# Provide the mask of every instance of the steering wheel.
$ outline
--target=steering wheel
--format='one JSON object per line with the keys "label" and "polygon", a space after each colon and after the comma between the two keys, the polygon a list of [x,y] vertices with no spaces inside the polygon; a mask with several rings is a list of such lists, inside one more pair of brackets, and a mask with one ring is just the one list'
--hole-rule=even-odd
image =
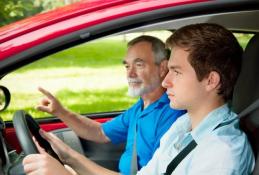
{"label": "steering wheel", "polygon": [[44,148],[46,152],[55,158],[60,162],[62,163],[58,156],[57,155],[53,150],[51,146],[39,133],[40,127],[36,121],[29,114],[22,110],[19,110],[15,112],[13,119],[13,123],[16,133],[18,139],[23,151],[26,155],[32,154],[39,153],[35,144],[33,141],[32,136],[33,135],[40,145],[40,146]]}

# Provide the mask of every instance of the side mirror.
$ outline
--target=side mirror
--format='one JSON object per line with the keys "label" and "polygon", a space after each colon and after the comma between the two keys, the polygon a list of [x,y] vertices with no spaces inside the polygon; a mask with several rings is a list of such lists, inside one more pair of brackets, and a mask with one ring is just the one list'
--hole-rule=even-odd
{"label": "side mirror", "polygon": [[8,106],[10,102],[11,97],[10,94],[9,90],[5,87],[4,86],[0,86],[0,112],[5,110]]}

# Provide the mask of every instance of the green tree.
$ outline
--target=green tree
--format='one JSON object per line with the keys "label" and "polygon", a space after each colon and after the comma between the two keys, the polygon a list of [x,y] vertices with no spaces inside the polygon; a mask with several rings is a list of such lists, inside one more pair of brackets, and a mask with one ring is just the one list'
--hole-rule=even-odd
{"label": "green tree", "polygon": [[1,0],[0,3],[0,26],[2,26],[15,21],[22,19],[26,17],[31,16],[42,11],[43,9],[43,7],[39,4],[37,5],[34,0]]}
{"label": "green tree", "polygon": [[55,9],[59,7],[77,2],[78,0],[0,0],[0,26],[2,26],[18,20],[20,20],[29,16],[31,16],[41,12],[43,12]]}

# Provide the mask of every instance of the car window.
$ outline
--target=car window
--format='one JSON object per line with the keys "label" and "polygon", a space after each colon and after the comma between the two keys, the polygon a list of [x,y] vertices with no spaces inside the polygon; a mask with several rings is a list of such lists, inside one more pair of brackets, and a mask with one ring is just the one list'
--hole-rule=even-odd
{"label": "car window", "polygon": [[255,34],[243,33],[234,33],[235,36],[238,40],[243,49],[245,48],[248,42],[254,35]]}
{"label": "car window", "polygon": [[[11,93],[11,101],[10,106],[0,114],[4,120],[11,120],[16,110],[24,110],[28,112],[35,118],[40,118],[49,117],[48,114],[35,110],[35,107],[44,96],[36,89],[40,86],[48,90],[58,97],[62,104],[73,111],[81,114],[107,112],[124,110],[128,108],[137,101],[137,98],[127,97],[127,90],[126,72],[122,62],[122,60],[126,52],[128,41],[140,35],[146,34],[158,37],[164,41],[170,36],[171,32],[167,31],[153,31],[155,32],[136,33],[126,34],[104,38],[89,42],[76,46],[46,57],[13,72],[4,77],[1,83],[9,89]],[[253,36],[250,34],[236,33],[235,35],[238,39],[244,48],[248,41]]]}

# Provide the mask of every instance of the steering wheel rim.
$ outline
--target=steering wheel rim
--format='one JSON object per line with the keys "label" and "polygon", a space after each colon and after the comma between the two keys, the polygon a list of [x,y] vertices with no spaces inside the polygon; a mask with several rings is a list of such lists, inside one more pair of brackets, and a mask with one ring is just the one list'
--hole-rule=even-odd
{"label": "steering wheel rim", "polygon": [[[39,153],[30,133],[31,133],[26,119],[26,113],[22,110],[18,110],[20,111],[16,111],[13,118],[13,123],[16,133],[17,137],[21,147],[25,154],[26,155]],[[39,126],[36,128],[34,129],[39,131],[40,128]],[[37,124],[33,126],[39,125],[35,122]],[[34,121],[33,119],[32,121]]]}
{"label": "steering wheel rim", "polygon": [[22,110],[19,110],[15,112],[13,119],[13,123],[16,133],[19,142],[25,154],[26,155],[39,153],[35,144],[32,138],[32,134],[33,135],[40,145],[44,148],[46,152],[55,158],[61,163],[63,164],[62,162],[52,148],[48,141],[47,141],[39,134],[39,130],[41,129],[38,123],[34,120],[32,116]]}

